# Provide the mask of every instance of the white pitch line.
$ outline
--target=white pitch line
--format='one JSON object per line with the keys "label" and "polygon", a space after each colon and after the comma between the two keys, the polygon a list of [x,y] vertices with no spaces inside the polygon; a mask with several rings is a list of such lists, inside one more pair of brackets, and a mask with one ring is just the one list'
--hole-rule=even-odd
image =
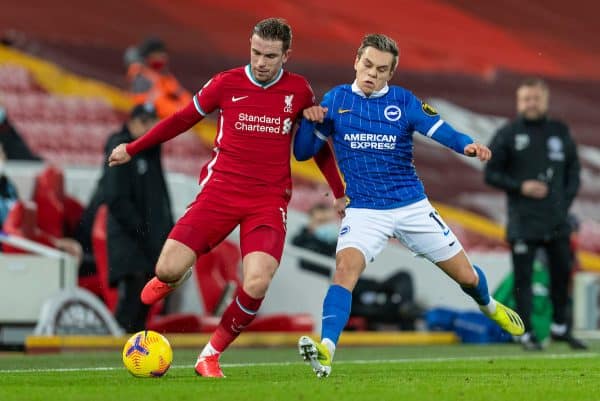
{"label": "white pitch line", "polygon": [[[350,364],[348,365],[374,364],[413,363],[423,362],[428,363],[460,362],[477,361],[502,360],[537,359],[581,359],[596,358],[600,356],[600,353],[586,352],[584,353],[546,354],[536,355],[517,355],[457,357],[423,358],[414,358],[379,360],[345,360],[337,361],[335,365]],[[58,373],[69,372],[102,371],[125,370],[122,366],[114,367],[95,367],[73,368],[24,369],[0,369],[0,374],[7,373]],[[261,367],[268,366],[282,366],[301,365],[303,362],[263,362],[261,363],[225,363],[220,365],[224,368]],[[190,369],[194,367],[193,365],[178,365],[170,367],[173,369]]]}

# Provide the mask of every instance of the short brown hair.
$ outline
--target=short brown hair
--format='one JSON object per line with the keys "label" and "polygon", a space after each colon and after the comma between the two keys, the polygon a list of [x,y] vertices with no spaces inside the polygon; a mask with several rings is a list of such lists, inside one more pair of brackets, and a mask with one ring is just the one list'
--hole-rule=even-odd
{"label": "short brown hair", "polygon": [[358,49],[357,54],[358,58],[361,58],[364,52],[367,47],[372,47],[383,52],[391,53],[393,55],[392,70],[396,67],[398,61],[399,51],[398,47],[395,41],[391,38],[383,34],[368,34],[364,36],[360,46]]}
{"label": "short brown hair", "polygon": [[519,85],[517,89],[519,89],[523,87],[533,87],[537,86],[541,88],[547,92],[549,92],[549,87],[547,83],[542,79],[538,77],[529,77],[522,81],[520,85]]}
{"label": "short brown hair", "polygon": [[292,31],[290,26],[285,19],[279,18],[267,18],[257,23],[254,27],[252,33],[258,35],[261,39],[276,40],[281,40],[283,45],[283,52],[287,51],[291,47],[292,35]]}

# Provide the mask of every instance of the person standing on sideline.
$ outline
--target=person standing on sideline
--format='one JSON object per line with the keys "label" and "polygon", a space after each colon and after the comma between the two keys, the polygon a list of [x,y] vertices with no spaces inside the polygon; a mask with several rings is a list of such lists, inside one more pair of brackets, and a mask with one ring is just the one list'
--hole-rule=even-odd
{"label": "person standing on sideline", "polygon": [[338,237],[335,275],[323,303],[321,343],[302,335],[298,343],[300,353],[319,378],[330,375],[334,353],[339,337],[347,322],[351,311],[353,289],[365,267],[384,249],[390,237],[395,237],[414,253],[434,263],[461,287],[479,306],[482,312],[511,334],[523,335],[523,324],[515,312],[493,299],[489,293],[485,274],[481,268],[471,263],[459,241],[427,199],[422,182],[418,177],[413,162],[413,132],[416,131],[465,156],[476,157],[483,163],[491,158],[491,151],[485,146],[475,142],[468,136],[455,130],[441,118],[435,109],[403,87],[387,85],[397,67],[399,50],[394,40],[382,34],[370,34],[365,36],[357,52],[354,67],[356,73],[354,83],[339,85],[326,93],[321,104],[304,110],[302,121],[294,142],[294,154],[298,160],[304,160],[314,154],[332,137],[337,161],[345,179],[349,201]]}
{"label": "person standing on sideline", "polygon": [[485,171],[485,182],[506,192],[508,201],[508,216],[507,239],[510,244],[515,280],[514,287],[517,311],[524,321],[526,332],[520,340],[526,350],[539,350],[543,349],[531,327],[532,293],[532,274],[534,260],[538,247],[544,248],[548,256],[550,276],[550,294],[553,306],[553,322],[551,326],[551,336],[554,340],[567,342],[573,349],[585,349],[586,345],[572,336],[567,320],[568,312],[568,291],[571,267],[569,237],[570,233],[568,213],[580,185],[580,168],[576,146],[565,123],[548,117],[549,89],[544,80],[533,78],[524,81],[518,88],[516,94],[518,117],[498,130],[490,144],[494,157],[487,165]]}
{"label": "person standing on sideline", "polygon": [[[283,70],[283,65],[289,58],[292,35],[290,26],[280,18],[268,18],[257,23],[252,30],[250,40],[250,63],[218,74],[208,81],[187,106],[159,123],[146,135],[129,144],[121,144],[114,149],[109,159],[111,166],[127,163],[138,152],[181,134],[203,119],[208,114],[218,109],[218,126],[212,158],[202,169],[200,176],[200,193],[171,231],[156,265],[156,276],[142,289],[141,298],[144,303],[151,304],[161,299],[187,279],[196,258],[208,252],[222,241],[239,225],[242,260],[242,283],[223,315],[220,323],[196,361],[195,370],[198,375],[206,377],[224,377],[218,359],[225,350],[253,320],[262,303],[282,256],[286,232],[287,206],[291,196],[291,145],[294,125],[304,109],[315,104],[312,89],[304,77]],[[341,215],[345,207],[344,188],[329,147],[325,147],[314,158],[332,188],[335,208]]]}
{"label": "person standing on sideline", "polygon": [[[107,243],[109,267],[109,283],[118,288],[118,299],[115,314],[116,320],[127,333],[133,333],[144,329],[149,308],[139,300],[139,294],[145,284],[153,276],[153,267],[158,258],[162,245],[173,225],[171,205],[161,161],[161,146],[153,146],[135,155],[132,159],[131,163],[113,168],[105,168],[103,177],[100,183],[104,201],[108,206],[107,229]],[[120,143],[128,143],[143,136],[158,120],[155,108],[152,104],[136,105],[121,130],[109,137],[105,148],[111,150]]]}

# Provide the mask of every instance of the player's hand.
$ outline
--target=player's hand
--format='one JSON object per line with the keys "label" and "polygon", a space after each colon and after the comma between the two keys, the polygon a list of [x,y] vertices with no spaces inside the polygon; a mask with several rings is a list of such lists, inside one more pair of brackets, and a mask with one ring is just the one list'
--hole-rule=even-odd
{"label": "player's hand", "polygon": [[111,167],[127,163],[131,160],[131,156],[127,153],[126,148],[126,144],[123,143],[114,148],[110,155],[108,160],[109,164],[109,167]]}
{"label": "player's hand", "polygon": [[482,144],[478,143],[471,143],[464,148],[464,154],[470,157],[476,157],[482,162],[490,160],[492,156],[491,150],[486,146]]}
{"label": "player's hand", "polygon": [[340,217],[340,218],[344,218],[345,216],[345,211],[347,202],[347,198],[344,196],[342,197],[334,200],[333,205],[334,208],[337,213]]}
{"label": "player's hand", "polygon": [[312,122],[316,122],[321,123],[324,121],[324,118],[328,110],[328,108],[320,106],[321,105],[317,105],[309,107],[303,110],[303,117]]}
{"label": "player's hand", "polygon": [[521,185],[521,194],[527,197],[538,199],[542,199],[546,197],[548,193],[548,186],[545,182],[537,180],[524,180]]}

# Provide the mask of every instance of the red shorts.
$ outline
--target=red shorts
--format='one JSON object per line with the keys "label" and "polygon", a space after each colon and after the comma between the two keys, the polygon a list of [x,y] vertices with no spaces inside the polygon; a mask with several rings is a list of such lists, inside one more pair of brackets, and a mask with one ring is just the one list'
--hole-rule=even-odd
{"label": "red shorts", "polygon": [[279,262],[281,258],[285,241],[287,210],[288,199],[271,195],[264,196],[255,194],[245,196],[222,191],[210,190],[206,186],[171,230],[169,237],[182,243],[194,250],[197,256],[207,253],[221,242],[239,225],[240,229],[240,244],[242,256],[255,251],[261,251],[271,255]]}

